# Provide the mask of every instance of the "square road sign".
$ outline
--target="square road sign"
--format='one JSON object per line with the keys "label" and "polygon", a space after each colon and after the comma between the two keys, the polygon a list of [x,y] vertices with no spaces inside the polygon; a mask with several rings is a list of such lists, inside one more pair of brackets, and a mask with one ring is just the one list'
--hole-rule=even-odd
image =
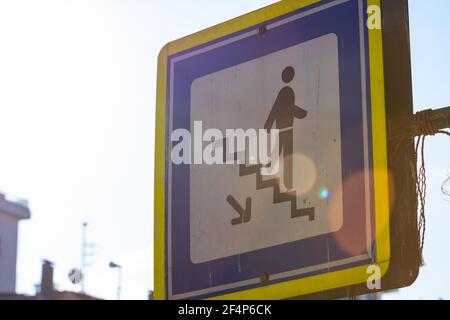
{"label": "square road sign", "polygon": [[[367,282],[369,266],[376,265],[382,275],[388,270],[390,255],[386,122],[385,114],[382,39],[381,30],[369,30],[366,26],[368,5],[379,5],[379,0],[300,0],[281,2],[168,44],[162,50],[159,57],[158,74],[155,189],[155,299],[183,299],[214,298],[237,299],[282,299],[316,293]],[[269,130],[279,129],[280,170],[269,177],[263,174],[260,166],[248,162],[231,164],[177,163],[172,162],[173,149],[181,142],[171,137],[178,130],[191,133],[192,137],[210,130],[224,133],[228,130]],[[226,150],[228,144],[225,137],[222,143],[210,142],[216,152]],[[193,154],[198,145],[192,140]],[[200,150],[209,144],[204,140]]]}

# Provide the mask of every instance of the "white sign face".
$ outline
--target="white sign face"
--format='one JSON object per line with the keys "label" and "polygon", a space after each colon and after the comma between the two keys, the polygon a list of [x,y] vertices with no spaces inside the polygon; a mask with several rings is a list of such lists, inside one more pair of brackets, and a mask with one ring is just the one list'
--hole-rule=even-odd
{"label": "white sign face", "polygon": [[[191,88],[191,130],[194,126],[194,121],[203,121],[203,131],[211,128],[220,129],[223,133],[227,129],[263,129],[276,102],[287,86],[295,93],[295,105],[308,112],[305,118],[294,118],[293,130],[283,137],[292,137],[291,189],[286,189],[285,160],[280,156],[280,170],[277,176],[281,180],[279,195],[272,184],[257,188],[258,174],[240,175],[240,165],[190,165],[190,255],[193,263],[197,264],[336,232],[341,229],[343,222],[343,202],[340,190],[342,183],[339,77],[338,40],[335,34],[329,34],[245,63],[204,76],[195,80]],[[249,207],[249,221],[233,224],[232,220],[240,217],[230,202],[230,197],[243,208]],[[314,216],[311,220],[303,216],[293,217],[291,212],[302,209],[314,209]],[[296,70],[292,80],[282,79],[282,73],[288,66]],[[283,198],[287,191],[295,195],[296,201],[275,201],[275,198]],[[266,181],[275,177],[261,177]]]}

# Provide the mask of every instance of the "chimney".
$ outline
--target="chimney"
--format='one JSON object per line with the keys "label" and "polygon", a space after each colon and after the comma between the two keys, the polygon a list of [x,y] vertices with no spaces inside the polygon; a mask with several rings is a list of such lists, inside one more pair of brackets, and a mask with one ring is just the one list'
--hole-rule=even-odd
{"label": "chimney", "polygon": [[49,261],[45,260],[43,261],[42,270],[41,284],[40,293],[40,298],[44,300],[51,300],[54,298],[55,290],[54,292],[53,279],[53,263]]}

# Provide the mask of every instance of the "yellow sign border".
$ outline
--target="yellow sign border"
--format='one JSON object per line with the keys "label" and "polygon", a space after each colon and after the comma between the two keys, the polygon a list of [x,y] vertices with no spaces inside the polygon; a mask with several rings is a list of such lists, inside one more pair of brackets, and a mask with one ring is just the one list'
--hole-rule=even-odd
{"label": "yellow sign border", "polygon": [[[250,13],[167,44],[162,49],[158,57],[157,94],[156,103],[155,185],[154,200],[154,296],[156,300],[163,300],[167,299],[165,264],[165,157],[167,153],[165,149],[167,60],[169,56],[257,25],[274,18],[278,17],[319,2],[321,0],[284,0]],[[385,275],[389,267],[390,251],[389,205],[386,124],[384,84],[382,30],[369,30],[369,47],[371,100],[374,178],[375,228],[376,232],[377,264],[381,271],[381,275]],[[370,265],[365,265],[291,281],[284,282],[215,297],[214,299],[241,300],[268,300],[285,299],[363,283],[368,279],[367,269]],[[369,6],[374,5],[380,6],[380,0],[366,0]]]}

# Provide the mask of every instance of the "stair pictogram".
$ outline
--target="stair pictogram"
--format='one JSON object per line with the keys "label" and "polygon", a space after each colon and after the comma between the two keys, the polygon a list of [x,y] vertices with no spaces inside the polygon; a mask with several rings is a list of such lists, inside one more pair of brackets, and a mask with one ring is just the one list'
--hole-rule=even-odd
{"label": "stair pictogram", "polygon": [[[308,217],[309,221],[315,221],[315,207],[307,208],[297,208],[298,204],[297,197],[299,196],[295,190],[292,191],[282,192],[280,187],[281,179],[278,177],[266,180],[263,179],[263,175],[261,174],[262,164],[248,166],[242,163],[239,167],[239,173],[240,177],[243,177],[252,175],[256,175],[256,190],[260,190],[273,188],[273,204],[279,204],[289,202],[291,203],[291,217],[292,219],[304,217]],[[251,200],[249,197],[246,201],[246,209],[236,210],[240,216],[240,218],[234,219],[232,223],[234,225],[246,223],[250,222],[251,216]],[[236,209],[239,205],[231,195],[226,200]]]}

